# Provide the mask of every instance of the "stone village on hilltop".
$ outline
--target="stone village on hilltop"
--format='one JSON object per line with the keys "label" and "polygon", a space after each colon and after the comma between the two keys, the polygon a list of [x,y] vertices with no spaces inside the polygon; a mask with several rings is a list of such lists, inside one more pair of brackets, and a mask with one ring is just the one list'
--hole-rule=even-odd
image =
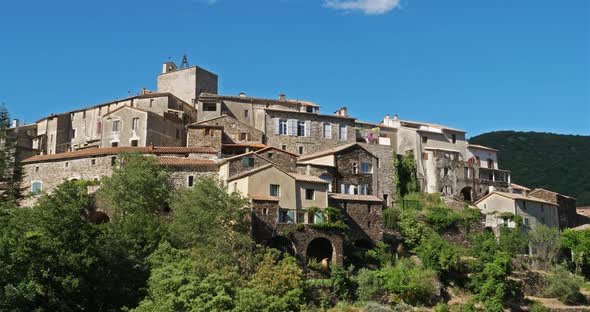
{"label": "stone village on hilltop", "polygon": [[[170,183],[178,188],[193,186],[198,176],[218,177],[230,192],[238,192],[250,199],[252,212],[252,233],[255,240],[290,252],[300,258],[330,259],[334,264],[343,262],[343,238],[339,233],[305,225],[324,222],[323,208],[332,207],[342,212],[355,242],[369,245],[384,238],[382,211],[396,200],[394,180],[394,155],[414,155],[420,192],[434,193],[474,204],[486,215],[485,226],[492,228],[516,225],[505,213],[522,216],[525,227],[533,227],[540,223],[562,229],[578,225],[574,198],[541,189],[533,190],[511,183],[510,172],[499,167],[496,149],[467,143],[465,131],[432,123],[403,120],[387,115],[378,123],[363,122],[349,115],[345,106],[331,114],[322,114],[318,105],[307,101],[288,99],[283,93],[275,99],[254,98],[242,93],[236,96],[218,95],[218,75],[196,66],[178,66],[168,61],[157,78],[157,90],[153,92],[143,89],[139,95],[73,111],[48,116],[32,124],[22,125],[15,121],[11,130],[17,139],[17,162],[22,164],[22,187],[30,193],[21,202],[22,206],[32,206],[41,192],[50,192],[64,180],[97,180],[112,173],[121,152],[132,151],[156,157],[161,165],[170,168]],[[301,230],[286,233],[292,224],[302,224]]]}

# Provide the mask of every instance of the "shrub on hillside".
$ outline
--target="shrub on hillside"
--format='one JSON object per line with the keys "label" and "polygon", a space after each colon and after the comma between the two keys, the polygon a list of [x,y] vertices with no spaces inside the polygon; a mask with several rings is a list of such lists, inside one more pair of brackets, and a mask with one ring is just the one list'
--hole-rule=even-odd
{"label": "shrub on hillside", "polygon": [[396,302],[403,302],[415,305],[420,304],[430,304],[440,296],[440,284],[436,272],[430,269],[427,269],[409,259],[401,259],[397,265],[384,268],[379,271],[378,275],[383,281],[383,286],[390,294],[391,301]]}
{"label": "shrub on hillside", "polygon": [[572,274],[563,266],[556,266],[548,278],[548,285],[544,292],[546,296],[558,298],[561,302],[568,304],[575,304],[582,303],[585,301],[580,289],[584,283],[583,277]]}

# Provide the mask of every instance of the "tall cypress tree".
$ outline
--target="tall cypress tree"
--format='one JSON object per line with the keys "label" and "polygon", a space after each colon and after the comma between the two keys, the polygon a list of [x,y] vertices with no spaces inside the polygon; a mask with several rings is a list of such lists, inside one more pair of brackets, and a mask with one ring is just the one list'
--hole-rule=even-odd
{"label": "tall cypress tree", "polygon": [[16,173],[15,154],[16,151],[15,140],[11,132],[13,131],[10,127],[11,121],[10,114],[5,103],[3,101],[0,105],[0,185],[0,191],[2,196],[2,200],[13,199],[17,196],[18,190]]}

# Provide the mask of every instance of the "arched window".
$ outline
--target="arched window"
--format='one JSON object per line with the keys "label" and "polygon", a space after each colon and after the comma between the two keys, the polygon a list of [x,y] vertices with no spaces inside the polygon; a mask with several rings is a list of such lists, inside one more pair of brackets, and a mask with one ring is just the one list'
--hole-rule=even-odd
{"label": "arched window", "polygon": [[38,181],[36,181],[32,183],[31,191],[33,194],[37,194],[41,193],[42,189],[42,183]]}

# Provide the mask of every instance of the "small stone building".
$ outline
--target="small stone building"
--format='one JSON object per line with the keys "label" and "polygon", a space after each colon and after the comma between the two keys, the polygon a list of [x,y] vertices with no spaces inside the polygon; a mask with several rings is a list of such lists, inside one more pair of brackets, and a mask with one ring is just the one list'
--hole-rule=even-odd
{"label": "small stone building", "polygon": [[557,205],[558,214],[559,218],[559,229],[563,230],[568,228],[578,226],[577,221],[578,217],[576,207],[576,198],[561,194],[541,188],[537,188],[529,192],[529,196],[538,198],[552,203]]}

